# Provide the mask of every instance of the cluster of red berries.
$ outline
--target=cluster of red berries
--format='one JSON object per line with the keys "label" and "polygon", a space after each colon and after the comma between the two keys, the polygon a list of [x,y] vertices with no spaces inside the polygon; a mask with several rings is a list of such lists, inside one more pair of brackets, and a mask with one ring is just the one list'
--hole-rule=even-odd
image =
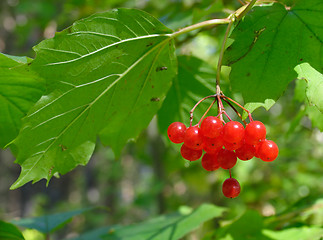
{"label": "cluster of red berries", "polygon": [[[170,140],[174,143],[183,143],[181,150],[182,157],[190,161],[196,161],[202,157],[201,163],[203,168],[208,171],[213,171],[221,168],[229,170],[237,164],[237,158],[244,161],[257,157],[266,162],[274,161],[278,155],[278,146],[272,141],[266,139],[266,129],[263,123],[259,121],[252,121],[244,127],[240,122],[231,120],[226,123],[215,116],[208,116],[202,120],[200,125],[191,126],[187,128],[182,122],[173,122],[168,128],[167,134]],[[230,178],[225,180],[222,187],[222,191],[225,196],[231,198],[237,197],[240,192],[240,185],[238,181],[231,177],[230,171]]]}

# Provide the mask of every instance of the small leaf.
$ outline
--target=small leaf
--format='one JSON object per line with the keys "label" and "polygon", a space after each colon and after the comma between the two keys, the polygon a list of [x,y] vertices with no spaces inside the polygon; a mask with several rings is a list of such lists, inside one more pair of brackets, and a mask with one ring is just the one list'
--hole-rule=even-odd
{"label": "small leaf", "polygon": [[22,234],[17,227],[10,223],[5,222],[0,220],[0,239],[7,240],[23,240],[25,239]]}
{"label": "small leaf", "polygon": [[46,80],[49,94],[42,97],[24,120],[23,128],[19,135],[13,142],[12,146],[18,153],[16,162],[21,165],[22,169],[20,176],[10,189],[15,189],[32,180],[36,182],[43,178],[49,180],[55,174],[59,173],[64,174],[79,165],[86,165],[94,149],[98,133],[103,143],[111,146],[118,157],[123,147],[129,139],[135,138],[149,123],[160,107],[170,86],[176,71],[176,62],[171,31],[156,19],[144,12],[133,9],[119,9],[108,12],[95,14],[85,19],[75,22],[73,26],[57,34],[53,39],[45,40],[35,47],[37,58],[31,63],[30,67]]}
{"label": "small leaf", "polygon": [[323,75],[310,66],[308,63],[303,63],[294,68],[296,69],[295,70],[298,74],[298,78],[301,79],[305,79],[307,83],[306,94],[308,100],[310,104],[315,105],[321,112],[323,115]]}
{"label": "small leaf", "polygon": [[43,216],[39,217],[31,218],[26,218],[18,220],[14,220],[10,222],[13,223],[13,224],[32,229],[35,229],[45,234],[51,233],[67,224],[73,217],[81,214],[88,211],[93,210],[93,208],[86,208],[84,209],[83,209],[72,211]]}
{"label": "small leaf", "polygon": [[[250,102],[246,104],[245,105],[244,107],[252,113],[252,112],[258,108],[262,107],[266,109],[268,111],[275,103],[276,102],[272,99],[267,99],[263,102]],[[247,118],[248,115],[244,110],[243,115],[243,119]]]}
{"label": "small leaf", "polygon": [[35,74],[27,70],[21,66],[29,60],[25,57],[18,57],[7,55],[0,53],[0,147],[2,148],[17,136],[21,125],[21,118],[23,118],[36,101],[40,98],[44,90],[44,85],[42,81],[37,78]]}
{"label": "small leaf", "polygon": [[233,31],[231,36],[234,40],[233,44],[226,50],[224,60],[225,64],[232,67],[230,75],[233,90],[241,92],[246,102],[262,102],[266,99],[270,99],[277,100],[282,94],[286,88],[289,82],[295,79],[296,75],[293,70],[295,66],[306,61],[316,69],[323,70],[322,62],[323,54],[322,50],[323,34],[323,2],[320,0],[299,0],[292,8],[285,8],[285,6],[279,3],[275,3],[271,5],[254,7],[238,24]]}
{"label": "small leaf", "polygon": [[204,222],[213,218],[221,216],[225,210],[224,208],[208,204],[204,204],[194,210],[187,208],[181,208],[178,212],[158,217],[138,224],[117,228],[113,231],[112,231],[102,239],[111,240],[176,240],[181,238],[193,230],[197,228]]}
{"label": "small leaf", "polygon": [[279,231],[275,231],[264,229],[263,233],[272,240],[281,240],[292,239],[313,240],[318,240],[322,239],[323,233],[323,228],[315,227],[309,227],[303,226],[305,227],[292,228]]}

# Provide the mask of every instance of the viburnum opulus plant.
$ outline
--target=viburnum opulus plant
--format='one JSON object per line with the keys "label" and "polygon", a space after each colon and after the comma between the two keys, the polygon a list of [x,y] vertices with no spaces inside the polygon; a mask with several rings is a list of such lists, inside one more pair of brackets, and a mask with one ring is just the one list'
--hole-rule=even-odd
{"label": "viburnum opulus plant", "polygon": [[[266,139],[266,127],[262,122],[253,120],[250,111],[245,108],[234,100],[224,95],[220,87],[220,75],[224,51],[227,39],[229,33],[233,22],[231,21],[228,25],[221,49],[217,68],[216,81],[216,94],[204,97],[196,103],[190,112],[190,124],[187,128],[182,122],[173,122],[168,128],[167,133],[171,142],[178,144],[183,143],[180,150],[182,157],[187,160],[192,161],[199,160],[202,156],[201,164],[204,169],[208,171],[214,171],[220,168],[229,170],[229,178],[225,180],[222,187],[223,195],[229,198],[234,198],[238,196],[240,192],[240,185],[238,181],[232,177],[231,169],[236,165],[238,159],[246,161],[256,157],[266,162],[274,161],[277,158],[279,150],[275,142]],[[214,99],[197,124],[193,125],[193,120],[194,112],[200,103],[209,98],[214,98]],[[225,102],[238,116],[243,124],[238,121],[234,121],[224,108],[223,102]],[[239,107],[248,114],[249,122],[245,121],[234,105]],[[215,103],[217,103],[217,116],[206,116]]]}

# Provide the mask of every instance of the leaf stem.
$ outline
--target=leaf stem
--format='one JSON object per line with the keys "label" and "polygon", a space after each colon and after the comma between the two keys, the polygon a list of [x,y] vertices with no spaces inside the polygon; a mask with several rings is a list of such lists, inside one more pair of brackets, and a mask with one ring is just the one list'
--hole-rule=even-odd
{"label": "leaf stem", "polygon": [[[191,110],[190,113],[190,127],[192,126],[193,118],[194,111],[197,106],[203,101],[209,98],[216,97],[218,96],[216,94],[214,95],[207,96],[198,101]],[[207,112],[209,110],[208,108]],[[212,104],[211,107],[213,104],[212,102]]]}
{"label": "leaf stem", "polygon": [[254,0],[250,1],[248,5],[247,4],[243,11],[239,14],[235,15],[236,19],[239,20],[245,16],[250,10],[256,2],[258,0]]}
{"label": "leaf stem", "polygon": [[192,25],[189,26],[181,29],[169,35],[173,38],[174,38],[185,33],[199,29],[204,27],[217,25],[226,24],[230,23],[230,18],[226,18],[222,19],[213,19],[205,21]]}

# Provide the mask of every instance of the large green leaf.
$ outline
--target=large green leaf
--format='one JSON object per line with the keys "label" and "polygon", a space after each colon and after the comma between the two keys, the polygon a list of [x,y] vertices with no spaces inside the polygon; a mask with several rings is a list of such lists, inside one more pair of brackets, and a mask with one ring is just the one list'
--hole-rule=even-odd
{"label": "large green leaf", "polygon": [[52,232],[62,227],[67,223],[75,216],[76,216],[93,209],[94,208],[86,208],[84,209],[76,210],[72,211],[43,216],[39,217],[31,218],[26,218],[18,220],[14,220],[10,222],[13,223],[13,224],[24,227],[32,229],[35,229],[43,233],[47,234]]}
{"label": "large green leaf", "polygon": [[23,240],[25,239],[22,234],[17,227],[10,223],[5,222],[0,220],[0,239],[7,240]]}
{"label": "large green leaf", "polygon": [[175,240],[179,239],[184,236],[188,233],[197,228],[204,222],[213,218],[221,216],[225,210],[224,208],[215,206],[210,204],[204,204],[194,210],[187,207],[181,209],[177,212],[172,214],[161,216],[138,224],[117,228],[113,231],[112,231],[102,239],[111,240]]}
{"label": "large green leaf", "polygon": [[0,53],[0,147],[2,148],[17,136],[21,125],[21,118],[25,116],[34,103],[40,98],[44,90],[43,82],[39,79],[33,73],[26,71],[21,66],[29,60],[25,57],[18,57],[6,55]]}
{"label": "large green leaf", "polygon": [[135,138],[148,124],[161,105],[170,86],[176,71],[176,61],[172,39],[169,29],[147,13],[133,9],[119,9],[108,12],[95,14],[85,19],[75,22],[73,26],[56,35],[53,39],[45,40],[35,47],[38,56],[31,64],[31,69],[39,73],[47,82],[49,94],[42,97],[25,119],[23,129],[15,140],[12,147],[18,153],[16,162],[20,164],[22,168],[20,176],[11,189],[19,187],[31,180],[35,182],[43,178],[49,180],[56,173],[64,174],[80,164],[85,165],[88,161],[94,149],[96,138],[99,133],[103,143],[111,146],[118,156],[126,141],[131,138]]}
{"label": "large green leaf", "polygon": [[323,69],[323,50],[322,46],[323,38],[323,2],[320,0],[299,0],[292,8],[285,8],[285,6],[279,3],[271,5],[254,7],[247,16],[238,23],[231,35],[234,40],[233,44],[226,50],[225,57],[225,64],[232,67],[230,75],[230,79],[234,90],[242,93],[246,102],[262,102],[268,99],[277,100],[285,90],[289,82],[297,77],[293,67],[301,63],[307,62],[320,71]]}
{"label": "large green leaf", "polygon": [[[158,111],[158,121],[159,127],[162,132],[166,131],[170,123],[177,121],[185,123],[188,127],[190,116],[189,112],[198,101],[204,97],[215,93],[215,77],[216,73],[213,67],[200,59],[192,56],[183,56],[178,56],[178,77],[174,80],[174,84],[169,91],[161,109]],[[197,123],[199,119],[207,108],[211,101],[207,101],[208,104],[202,104],[196,109],[194,117],[194,122]]]}

